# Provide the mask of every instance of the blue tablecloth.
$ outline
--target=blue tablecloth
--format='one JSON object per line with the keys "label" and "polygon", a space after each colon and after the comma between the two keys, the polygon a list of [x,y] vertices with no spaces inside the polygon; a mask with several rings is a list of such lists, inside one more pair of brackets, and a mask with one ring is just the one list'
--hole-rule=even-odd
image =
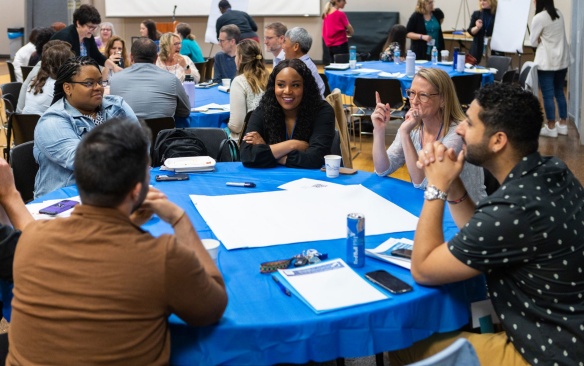
{"label": "blue tablecloth", "polygon": [[[218,256],[218,265],[225,279],[229,300],[225,314],[218,325],[197,328],[188,326],[173,314],[169,319],[171,334],[171,365],[213,365],[217,364],[260,365],[279,363],[305,363],[309,361],[325,361],[343,357],[358,357],[403,348],[434,333],[456,330],[469,321],[469,304],[468,282],[438,287],[426,287],[415,284],[409,270],[367,257],[366,266],[355,270],[362,276],[367,272],[378,269],[385,269],[413,286],[414,292],[392,296],[387,300],[317,315],[297,297],[286,297],[269,277],[259,273],[259,264],[265,261],[288,258],[310,248],[329,254],[329,258],[345,258],[346,240],[334,240],[228,251],[221,245]],[[188,194],[224,195],[272,191],[281,184],[304,177],[331,181],[342,184],[361,184],[412,213],[419,216],[423,202],[423,191],[414,188],[410,183],[361,171],[354,175],[330,179],[322,171],[285,168],[261,169],[244,168],[240,163],[218,163],[215,172],[190,174],[190,181],[157,182],[153,179],[159,170],[152,169],[151,184],[166,193],[170,199],[185,209],[202,239],[215,237],[190,200]],[[173,232],[170,226],[155,217],[143,227],[155,235]],[[413,231],[389,235],[367,236],[366,247],[373,248],[392,236],[413,238]],[[42,198],[47,199],[63,198],[77,195],[76,187],[66,187]],[[446,239],[450,238],[457,230],[447,209],[444,227]],[[257,188],[228,187],[224,184],[229,181],[256,182]],[[253,208],[225,206],[224,210],[235,210],[244,215],[253,215]]]}
{"label": "blue tablecloth", "polygon": [[[176,127],[226,127],[229,120],[230,112],[212,113],[208,114],[199,112],[191,112],[189,118],[184,118],[176,117]],[[222,105],[230,103],[229,94],[224,92],[219,91],[217,86],[215,86],[210,88],[204,89],[197,88],[195,92],[195,106],[200,107],[212,103],[214,103]]]}
{"label": "blue tablecloth", "polygon": [[[353,96],[354,92],[355,79],[359,77],[366,78],[382,78],[375,73],[365,74],[360,74],[352,70],[336,71],[325,69],[325,75],[327,76],[330,89],[339,88],[344,95]],[[399,72],[405,74],[405,61],[397,65],[392,62],[371,61],[362,63],[362,68],[379,70],[390,73],[395,73]],[[454,71],[451,66],[441,65],[434,65],[430,62],[423,64],[416,64],[416,66],[427,67],[434,67],[439,68],[447,72],[450,76],[461,75],[467,75],[470,73],[462,73]],[[405,77],[399,78],[404,94],[406,89],[411,88],[412,78]],[[483,85],[489,84],[494,82],[494,75],[490,73],[482,74],[483,78]]]}

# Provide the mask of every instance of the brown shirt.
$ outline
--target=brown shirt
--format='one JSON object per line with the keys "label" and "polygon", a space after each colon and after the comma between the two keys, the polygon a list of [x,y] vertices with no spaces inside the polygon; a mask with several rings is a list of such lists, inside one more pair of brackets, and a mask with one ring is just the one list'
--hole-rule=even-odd
{"label": "brown shirt", "polygon": [[6,365],[64,364],[151,365],[168,364],[170,350],[170,340],[166,317],[173,312],[191,325],[205,325],[217,322],[226,306],[226,296],[223,282],[220,275],[212,277],[206,272],[192,248],[179,244],[171,234],[155,238],[132,224],[129,219],[117,210],[84,205],[79,205],[70,218],[32,222],[22,235],[17,247],[14,263],[14,293],[11,325],[9,335],[10,349]]}

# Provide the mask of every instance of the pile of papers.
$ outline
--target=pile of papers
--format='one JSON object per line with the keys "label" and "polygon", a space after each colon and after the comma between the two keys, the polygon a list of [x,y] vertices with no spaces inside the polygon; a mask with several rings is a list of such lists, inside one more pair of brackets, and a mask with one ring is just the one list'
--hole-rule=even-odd
{"label": "pile of papers", "polygon": [[346,70],[350,67],[349,63],[332,63],[324,67],[325,69],[334,70]]}
{"label": "pile of papers", "polygon": [[229,112],[230,110],[230,105],[228,104],[221,105],[216,103],[211,103],[206,105],[198,107],[193,108],[190,110],[194,112],[211,113],[216,113]]}
{"label": "pile of papers", "polygon": [[400,257],[395,256],[391,254],[392,251],[398,249],[406,249],[413,250],[413,241],[409,239],[403,238],[399,239],[391,238],[373,249],[366,249],[365,251],[366,255],[385,261],[395,264],[404,268],[411,269],[411,260],[406,258]]}

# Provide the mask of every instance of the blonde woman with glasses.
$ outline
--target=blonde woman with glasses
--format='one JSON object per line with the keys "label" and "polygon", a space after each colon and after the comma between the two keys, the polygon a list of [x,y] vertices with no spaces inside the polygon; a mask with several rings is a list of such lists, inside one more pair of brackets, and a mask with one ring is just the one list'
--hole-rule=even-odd
{"label": "blonde woman with glasses", "polygon": [[160,50],[156,64],[159,67],[173,74],[182,82],[185,80],[185,75],[192,75],[196,84],[200,79],[200,75],[192,60],[188,56],[180,54],[182,43],[180,36],[175,33],[168,32],[162,35],[160,39]]}
{"label": "blonde woman with glasses", "polygon": [[[428,143],[439,141],[449,148],[453,148],[457,154],[461,151],[463,142],[460,136],[456,134],[455,129],[458,124],[464,121],[466,117],[461,108],[452,81],[446,72],[435,68],[424,68],[419,71],[414,78],[411,87],[406,91],[411,107],[397,133],[395,139],[389,148],[385,150],[385,129],[390,116],[390,106],[380,101],[377,91],[377,106],[371,117],[374,127],[373,134],[374,138],[372,152],[375,171],[380,176],[387,176],[406,164],[412,182],[416,188],[425,189],[428,183],[423,170],[419,169],[416,165],[418,158],[418,152]],[[484,181],[484,174],[482,168],[466,163],[461,178],[474,203],[486,196]]]}

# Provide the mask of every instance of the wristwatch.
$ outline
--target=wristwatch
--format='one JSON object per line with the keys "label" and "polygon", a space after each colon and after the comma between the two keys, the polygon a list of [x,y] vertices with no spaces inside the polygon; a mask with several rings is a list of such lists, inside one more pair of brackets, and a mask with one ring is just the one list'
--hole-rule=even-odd
{"label": "wristwatch", "polygon": [[436,187],[432,185],[426,187],[426,189],[424,193],[424,198],[429,201],[439,199],[445,201],[447,200],[447,193],[442,191]]}

